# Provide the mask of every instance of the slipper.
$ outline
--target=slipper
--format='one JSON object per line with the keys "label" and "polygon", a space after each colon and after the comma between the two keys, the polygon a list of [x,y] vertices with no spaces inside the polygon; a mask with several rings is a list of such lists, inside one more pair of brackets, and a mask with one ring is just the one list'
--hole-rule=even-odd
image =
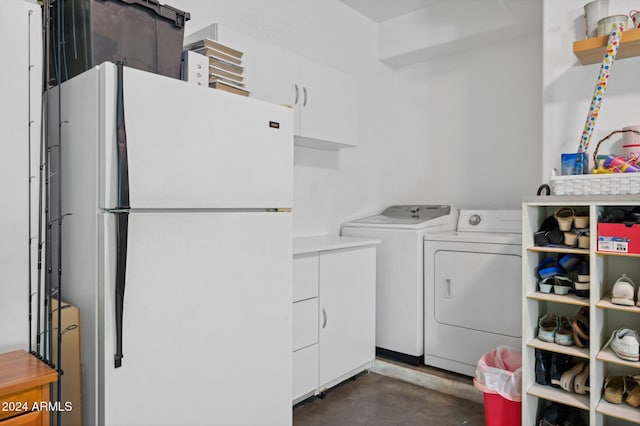
{"label": "slipper", "polygon": [[562,374],[561,379],[561,387],[566,391],[571,393],[574,389],[574,380],[577,375],[582,372],[587,362],[579,362],[573,366],[573,367]]}
{"label": "slipper", "polygon": [[556,333],[558,326],[558,319],[556,313],[549,313],[542,317],[539,321],[539,325],[538,338],[543,341],[551,343],[554,343]]}
{"label": "slipper", "polygon": [[635,408],[640,407],[640,375],[636,375],[632,376],[628,376],[626,379],[627,389],[627,397],[625,401],[630,405]]}
{"label": "slipper", "polygon": [[556,210],[554,216],[558,222],[560,231],[570,231],[572,226],[575,214],[575,210],[572,208],[567,207]]}
{"label": "slipper", "polygon": [[581,258],[573,254],[567,254],[559,257],[558,262],[566,271],[573,271],[581,261]]}
{"label": "slipper", "polygon": [[538,281],[540,292],[545,293],[551,293],[551,291],[555,283],[555,281],[554,277],[548,277]]}
{"label": "slipper", "polygon": [[588,347],[589,341],[589,307],[582,307],[579,311],[576,317],[572,323],[574,338],[576,345],[582,348]]}
{"label": "slipper", "polygon": [[623,396],[625,392],[625,378],[621,376],[610,376],[606,378],[604,385],[604,396],[605,400],[611,403],[618,404],[622,404]]}
{"label": "slipper", "polygon": [[575,393],[580,394],[585,394],[589,392],[590,388],[588,385],[590,372],[589,371],[589,367],[588,362],[583,371],[575,377],[574,382],[574,389]]}
{"label": "slipper", "polygon": [[555,343],[560,345],[567,346],[571,346],[576,345],[573,336],[573,332],[571,324],[568,318],[564,316],[562,316],[559,321],[559,325],[555,335]]}
{"label": "slipper", "polygon": [[536,272],[541,279],[551,277],[556,275],[567,274],[563,267],[557,265],[556,261],[552,258],[545,258],[540,262],[536,268]]}
{"label": "slipper", "polygon": [[558,275],[553,277],[555,281],[554,288],[555,293],[560,295],[564,295],[568,294],[573,287],[573,282],[567,276]]}

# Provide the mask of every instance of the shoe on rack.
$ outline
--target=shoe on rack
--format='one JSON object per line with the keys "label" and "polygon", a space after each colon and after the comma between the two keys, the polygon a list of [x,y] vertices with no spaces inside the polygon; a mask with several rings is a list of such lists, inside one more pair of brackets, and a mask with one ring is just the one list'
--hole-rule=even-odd
{"label": "shoe on rack", "polygon": [[566,270],[557,264],[556,260],[549,257],[544,259],[540,262],[536,268],[536,272],[538,276],[542,279],[555,276],[560,275],[566,274]]}
{"label": "shoe on rack", "polygon": [[635,283],[623,273],[615,282],[612,289],[612,293],[611,302],[615,304],[629,306],[634,306]]}
{"label": "shoe on rack", "polygon": [[573,281],[566,276],[562,275],[557,275],[553,277],[555,281],[554,288],[554,293],[561,295],[567,295],[573,287]]}
{"label": "shoe on rack", "polygon": [[562,389],[568,392],[574,392],[574,383],[575,377],[583,371],[585,367],[589,368],[588,367],[587,363],[583,361],[577,363],[571,368],[562,374],[560,382]]}
{"label": "shoe on rack", "polygon": [[558,328],[558,316],[554,313],[549,313],[540,318],[539,323],[538,338],[543,341],[551,343],[554,343],[555,339],[556,332]]}
{"label": "shoe on rack", "polygon": [[572,324],[574,334],[574,338],[576,345],[582,348],[588,347],[589,343],[589,307],[582,307],[578,312]]}
{"label": "shoe on rack", "polygon": [[587,362],[586,365],[582,372],[575,376],[574,381],[574,392],[578,394],[585,394],[590,391],[589,382],[589,377],[590,373],[589,369],[589,365]]}
{"label": "shoe on rack", "polygon": [[576,268],[577,276],[578,281],[583,282],[589,282],[590,280],[589,260],[587,258],[586,260],[582,260],[577,266]]}
{"label": "shoe on rack", "polygon": [[579,256],[572,254],[566,254],[559,257],[558,262],[566,271],[573,271],[581,261]]}
{"label": "shoe on rack", "polygon": [[625,400],[628,404],[637,409],[640,405],[640,375],[634,375],[626,377],[626,385],[627,396]]}
{"label": "shoe on rack", "polygon": [[608,342],[604,345],[603,349],[610,346],[613,351],[619,358],[630,361],[640,361],[640,344],[639,342],[640,338],[637,331],[632,329],[624,328],[623,329],[615,330],[612,334]]}
{"label": "shoe on rack", "polygon": [[569,207],[565,207],[559,209],[555,211],[554,216],[558,222],[559,227],[560,231],[570,231],[573,225],[574,218],[576,214],[575,210]]}
{"label": "shoe on rack", "polygon": [[580,297],[587,298],[590,296],[590,282],[587,282],[577,281],[575,282],[574,283],[574,291],[576,295]]}
{"label": "shoe on rack", "polygon": [[552,290],[555,283],[555,280],[553,276],[549,277],[547,277],[539,280],[538,283],[539,288],[540,292],[545,293],[551,293],[551,289]]}
{"label": "shoe on rack", "polygon": [[610,376],[605,379],[604,388],[604,399],[609,402],[615,404],[621,404],[626,390],[625,387],[625,378],[622,376]]}
{"label": "shoe on rack", "polygon": [[567,317],[562,316],[559,321],[557,330],[554,339],[555,343],[560,345],[567,346],[571,346],[576,345],[573,336],[573,331],[571,323]]}
{"label": "shoe on rack", "polygon": [[553,402],[545,408],[544,411],[543,417],[540,421],[539,425],[546,426],[563,426],[564,422],[570,412],[567,406]]}
{"label": "shoe on rack", "polygon": [[569,370],[574,367],[575,364],[571,356],[553,352],[551,359],[551,387],[561,388],[562,380],[562,376]]}
{"label": "shoe on rack", "polygon": [[584,230],[589,228],[589,217],[588,212],[577,212],[574,217],[573,221],[573,225],[576,229],[580,230]]}
{"label": "shoe on rack", "polygon": [[567,415],[562,425],[563,426],[588,426],[585,422],[580,416],[578,408],[570,407]]}
{"label": "shoe on rack", "polygon": [[551,383],[550,379],[551,359],[551,352],[539,349],[535,349],[535,382],[542,385],[550,385]]}

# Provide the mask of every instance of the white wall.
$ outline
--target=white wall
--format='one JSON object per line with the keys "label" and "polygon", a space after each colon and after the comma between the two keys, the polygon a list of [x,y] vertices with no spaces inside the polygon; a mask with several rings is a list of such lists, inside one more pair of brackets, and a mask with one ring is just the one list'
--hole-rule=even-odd
{"label": "white wall", "polygon": [[[30,176],[37,176],[39,164],[37,158],[39,151],[41,72],[42,72],[40,35],[41,21],[38,7],[20,0],[0,1],[0,51],[6,59],[0,69],[0,129],[2,129],[0,163],[0,193],[2,197],[2,207],[0,211],[0,353],[16,349],[27,349],[29,340],[28,325],[29,271],[29,196]],[[37,208],[37,180],[31,184],[32,205]],[[32,232],[37,229],[37,216],[32,219]],[[31,246],[35,261],[37,240]],[[32,45],[30,49],[29,40],[29,28],[31,28]],[[29,63],[35,66],[30,76]],[[30,133],[28,122],[33,121]],[[28,97],[30,84],[32,93]],[[36,284],[34,279],[33,288],[35,292]]]}
{"label": "white wall", "polygon": [[484,46],[404,68],[398,71],[398,86],[395,112],[397,116],[397,141],[401,141],[402,148],[396,150],[394,158],[394,202],[405,203],[415,199],[440,203],[449,203],[459,208],[519,208],[524,195],[534,195],[540,183],[539,173],[541,150],[541,38],[539,32],[516,39],[488,44]]}
{"label": "white wall", "polygon": [[[265,2],[257,0],[174,0],[169,4],[192,13],[186,32],[193,32],[215,22],[355,75],[359,83],[359,111],[360,147],[329,152],[297,147],[295,151],[294,236],[338,233],[341,222],[376,212],[394,203],[450,203],[459,208],[518,208],[523,196],[533,194],[540,183],[541,121],[541,30],[505,42],[491,43],[452,55],[399,69],[390,68],[379,61],[379,25],[335,0],[282,0]],[[540,21],[540,11],[529,19]]]}
{"label": "white wall", "polygon": [[[572,0],[544,0],[543,39],[544,54],[543,63],[544,92],[543,138],[544,142],[542,168],[542,175],[547,181],[553,168],[560,169],[560,154],[577,151],[597,77],[600,70],[600,64],[581,65],[571,51],[573,42],[585,38],[583,23],[583,3]],[[623,59],[615,62],[612,68],[607,88],[589,147],[589,155],[593,152],[598,141],[613,131],[629,125],[640,124],[638,71],[640,64],[640,57]],[[611,14],[625,13],[638,8],[637,2],[630,0],[611,0]],[[599,154],[615,153],[622,154],[620,137],[615,136],[602,144]]]}

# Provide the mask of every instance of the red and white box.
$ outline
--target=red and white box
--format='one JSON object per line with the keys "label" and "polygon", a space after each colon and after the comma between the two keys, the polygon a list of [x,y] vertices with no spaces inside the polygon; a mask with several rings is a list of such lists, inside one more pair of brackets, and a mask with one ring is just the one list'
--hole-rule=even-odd
{"label": "red and white box", "polygon": [[631,254],[640,254],[640,224],[634,223],[598,223],[598,245],[597,250],[603,252],[609,252]]}

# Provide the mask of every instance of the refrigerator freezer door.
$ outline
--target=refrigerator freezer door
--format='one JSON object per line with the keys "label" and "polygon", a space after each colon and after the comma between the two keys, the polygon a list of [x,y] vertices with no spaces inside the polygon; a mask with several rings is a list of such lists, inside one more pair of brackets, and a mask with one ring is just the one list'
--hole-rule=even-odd
{"label": "refrigerator freezer door", "polygon": [[116,252],[115,247],[115,214],[101,214],[101,229],[104,251],[99,300],[103,300],[98,316],[104,343],[99,350],[98,392],[104,398],[98,423],[107,425],[130,424],[175,425],[181,424],[238,425],[260,424],[291,425],[291,298],[292,252],[291,213],[225,212],[157,213],[129,213],[125,295],[124,300],[122,367],[114,368],[115,337],[114,297]]}
{"label": "refrigerator freezer door", "polygon": [[[123,78],[124,127],[126,131],[126,153],[128,164],[128,184],[131,208],[271,208],[292,207],[293,130],[293,113],[291,109],[219,90],[189,84],[185,82],[125,67]],[[117,207],[118,164],[116,120],[118,80],[114,64],[105,63],[97,70],[101,75],[102,119],[104,123],[101,129],[104,168],[106,177],[102,187],[101,207],[107,209]]]}

